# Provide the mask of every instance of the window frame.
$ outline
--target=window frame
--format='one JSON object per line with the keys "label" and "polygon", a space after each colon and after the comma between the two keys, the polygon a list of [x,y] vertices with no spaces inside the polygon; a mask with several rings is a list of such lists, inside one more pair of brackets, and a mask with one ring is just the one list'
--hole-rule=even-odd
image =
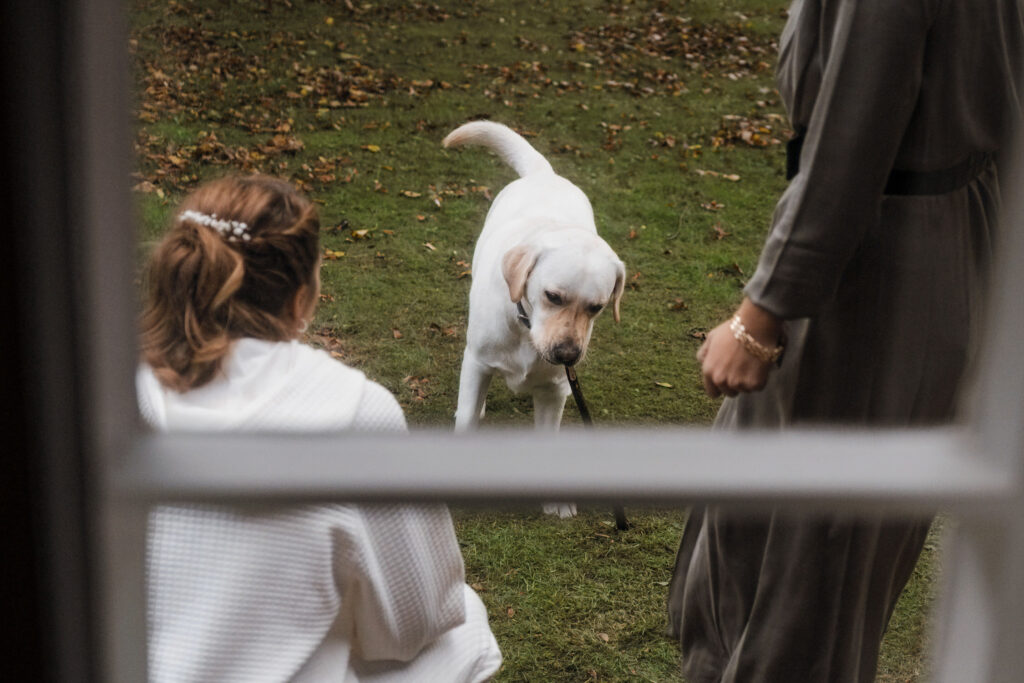
{"label": "window frame", "polygon": [[633,505],[683,505],[695,502],[725,502],[753,506],[782,505],[796,510],[837,509],[859,514],[949,511],[956,519],[947,553],[933,655],[935,681],[1012,681],[1024,667],[1024,652],[1013,636],[1024,624],[1024,544],[1024,434],[1024,363],[1014,362],[1024,331],[1024,309],[1012,294],[1013,271],[1024,265],[1024,236],[1009,229],[991,305],[990,330],[969,417],[957,426],[934,430],[797,431],[737,434],[690,428],[585,432],[567,429],[556,437],[524,432],[495,432],[463,436],[420,430],[406,436],[269,435],[265,436],[155,435],[141,429],[134,398],[135,230],[127,179],[131,170],[128,72],[123,8],[115,0],[69,1],[68,65],[75,76],[59,86],[76,106],[66,114],[78,146],[67,160],[79,286],[69,293],[80,336],[77,373],[85,458],[93,469],[93,587],[96,597],[95,641],[100,644],[99,680],[133,682],[145,679],[144,549],[147,505],[164,501],[438,500],[464,504],[530,503],[556,498]]}

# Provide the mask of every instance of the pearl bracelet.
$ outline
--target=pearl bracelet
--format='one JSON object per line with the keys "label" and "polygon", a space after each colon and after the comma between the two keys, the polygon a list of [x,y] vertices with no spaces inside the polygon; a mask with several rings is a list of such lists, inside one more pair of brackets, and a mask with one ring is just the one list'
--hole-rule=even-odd
{"label": "pearl bracelet", "polygon": [[735,339],[741,343],[745,350],[756,358],[766,363],[780,365],[785,347],[781,345],[771,348],[766,347],[753,338],[747,331],[741,320],[740,315],[736,314],[729,325]]}

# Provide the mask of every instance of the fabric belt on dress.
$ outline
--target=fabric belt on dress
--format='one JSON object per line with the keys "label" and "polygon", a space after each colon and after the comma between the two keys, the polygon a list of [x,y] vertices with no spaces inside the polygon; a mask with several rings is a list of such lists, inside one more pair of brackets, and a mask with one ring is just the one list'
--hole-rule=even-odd
{"label": "fabric belt on dress", "polygon": [[[933,171],[914,171],[902,169],[892,169],[884,190],[885,195],[934,195],[945,194],[964,187],[979,176],[992,159],[992,152],[977,152],[971,154],[961,162],[949,168]],[[786,176],[789,181],[799,173],[799,164],[801,152],[807,129],[798,129],[794,137],[787,142]]]}

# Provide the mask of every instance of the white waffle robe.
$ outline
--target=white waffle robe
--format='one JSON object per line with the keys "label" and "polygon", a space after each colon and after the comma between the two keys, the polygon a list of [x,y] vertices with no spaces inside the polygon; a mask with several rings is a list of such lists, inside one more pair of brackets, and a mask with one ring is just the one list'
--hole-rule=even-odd
{"label": "white waffle robe", "polygon": [[[463,563],[448,510],[442,506],[379,506],[338,504],[294,507],[160,506],[150,516],[147,564],[150,680],[157,682],[227,682],[336,681],[347,683],[417,682],[470,683],[488,680],[502,663],[480,598],[465,584]],[[298,343],[239,339],[218,378],[208,385],[181,394],[162,387],[145,364],[137,372],[140,412],[155,429],[179,431],[293,431],[312,430],[405,431],[402,409],[387,390],[322,352]]]}

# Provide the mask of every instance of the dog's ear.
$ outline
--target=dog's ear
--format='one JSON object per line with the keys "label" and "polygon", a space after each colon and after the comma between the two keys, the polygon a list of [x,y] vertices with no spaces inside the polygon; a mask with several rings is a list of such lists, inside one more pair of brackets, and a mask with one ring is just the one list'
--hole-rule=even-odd
{"label": "dog's ear", "polygon": [[613,315],[616,323],[620,322],[620,301],[623,294],[625,282],[625,267],[623,261],[617,261],[617,273],[612,295],[613,305]]}
{"label": "dog's ear", "polygon": [[507,284],[511,300],[518,303],[525,294],[527,280],[539,256],[539,252],[536,248],[529,245],[520,244],[514,247],[504,254],[502,261],[502,273]]}

